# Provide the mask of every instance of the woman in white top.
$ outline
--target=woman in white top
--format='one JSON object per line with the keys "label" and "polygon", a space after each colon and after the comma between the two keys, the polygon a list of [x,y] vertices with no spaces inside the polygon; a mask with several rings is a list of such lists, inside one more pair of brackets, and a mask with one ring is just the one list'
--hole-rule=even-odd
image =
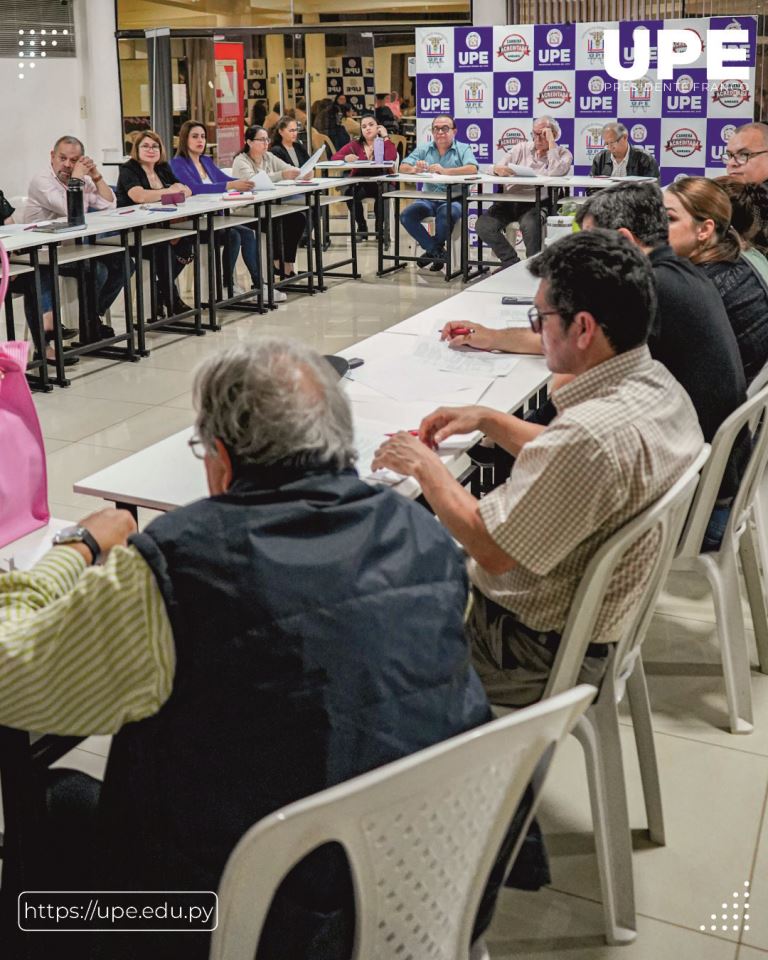
{"label": "woman in white top", "polygon": [[[245,145],[242,151],[236,155],[232,168],[232,176],[244,180],[251,180],[257,172],[265,172],[274,183],[286,180],[297,180],[300,170],[269,152],[269,136],[263,127],[255,125],[247,129],[245,135]],[[274,250],[279,253],[280,236],[282,232],[282,255],[275,258],[275,272],[288,278],[295,276],[296,251],[305,227],[305,218],[303,213],[296,212],[275,218],[272,226]],[[279,268],[282,260],[283,271]]]}

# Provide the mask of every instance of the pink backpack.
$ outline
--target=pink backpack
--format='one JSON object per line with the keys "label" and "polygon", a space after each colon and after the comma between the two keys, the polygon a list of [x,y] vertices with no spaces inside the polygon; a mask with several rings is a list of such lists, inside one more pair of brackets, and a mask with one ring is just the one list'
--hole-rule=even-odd
{"label": "pink backpack", "polygon": [[45,453],[41,429],[25,373],[28,356],[29,344],[23,341],[0,342],[0,472],[0,547],[29,533],[47,523],[50,517],[47,498],[47,481]]}

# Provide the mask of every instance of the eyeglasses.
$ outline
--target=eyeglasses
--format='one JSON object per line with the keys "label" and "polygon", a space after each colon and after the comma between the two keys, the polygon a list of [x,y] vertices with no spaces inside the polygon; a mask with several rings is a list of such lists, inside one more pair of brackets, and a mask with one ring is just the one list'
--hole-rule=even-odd
{"label": "eyeglasses", "polygon": [[768,150],[754,151],[749,151],[745,150],[734,153],[725,149],[722,159],[723,163],[733,162],[737,166],[744,166],[754,157],[763,154],[768,153]]}
{"label": "eyeglasses", "polygon": [[607,149],[621,142],[624,138],[623,134],[622,136],[612,141],[604,141],[604,145]]}
{"label": "eyeglasses", "polygon": [[439,126],[432,126],[432,133],[447,133],[454,129],[453,127],[445,125]]}
{"label": "eyeglasses", "polygon": [[252,142],[258,142],[269,143],[269,137],[262,137],[258,136],[254,138]]}
{"label": "eyeglasses", "polygon": [[160,151],[160,147],[157,143],[150,141],[140,144],[140,149],[150,150],[154,151],[156,150]]}
{"label": "eyeglasses", "polygon": [[558,311],[540,311],[534,306],[529,309],[527,313],[528,318],[531,329],[535,334],[540,334],[542,329],[542,321],[544,317],[551,315],[560,315]]}
{"label": "eyeglasses", "polygon": [[187,443],[192,453],[197,459],[202,460],[205,458],[207,452],[203,440],[198,437],[194,436],[187,441]]}

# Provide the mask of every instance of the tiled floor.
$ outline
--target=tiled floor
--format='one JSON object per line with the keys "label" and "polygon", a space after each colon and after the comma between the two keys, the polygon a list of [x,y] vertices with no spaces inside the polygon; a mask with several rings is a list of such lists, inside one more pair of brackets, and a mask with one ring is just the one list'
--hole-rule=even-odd
{"label": "tiled floor", "polygon": [[[543,801],[541,820],[549,840],[554,881],[551,889],[535,894],[504,891],[488,941],[493,960],[609,960],[768,960],[768,824],[765,813],[768,783],[768,677],[753,673],[756,732],[738,739],[725,731],[725,704],[710,603],[689,599],[690,588],[678,583],[678,596],[666,595],[645,647],[660,763],[668,839],[666,848],[654,848],[646,839],[639,781],[629,720],[623,720],[625,759],[635,840],[634,863],[639,937],[630,947],[606,948],[602,936],[602,917],[583,762],[578,744],[572,739],[553,770]],[[151,356],[137,364],[100,369],[97,361],[81,362],[73,387],[36,398],[48,449],[51,509],[56,516],[75,519],[102,505],[97,499],[72,494],[72,482],[189,424],[192,416],[189,390],[194,367],[201,357],[235,339],[246,339],[264,331],[299,337],[324,352],[335,352],[461,289],[457,284],[446,285],[438,275],[408,270],[380,281],[375,278],[372,249],[362,257],[363,282],[333,281],[331,291],[311,298],[294,296],[271,315],[231,314],[223,331],[199,339],[150,334]],[[109,744],[106,738],[91,738],[74,755],[85,770],[99,773]],[[731,905],[752,903],[751,911]]]}

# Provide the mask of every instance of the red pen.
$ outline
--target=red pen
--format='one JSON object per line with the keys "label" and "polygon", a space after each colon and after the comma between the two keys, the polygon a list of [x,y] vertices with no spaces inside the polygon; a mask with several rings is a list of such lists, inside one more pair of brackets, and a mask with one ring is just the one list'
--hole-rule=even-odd
{"label": "red pen", "polygon": [[453,327],[449,332],[451,337],[458,336],[464,336],[474,334],[475,332],[474,328],[464,327]]}

